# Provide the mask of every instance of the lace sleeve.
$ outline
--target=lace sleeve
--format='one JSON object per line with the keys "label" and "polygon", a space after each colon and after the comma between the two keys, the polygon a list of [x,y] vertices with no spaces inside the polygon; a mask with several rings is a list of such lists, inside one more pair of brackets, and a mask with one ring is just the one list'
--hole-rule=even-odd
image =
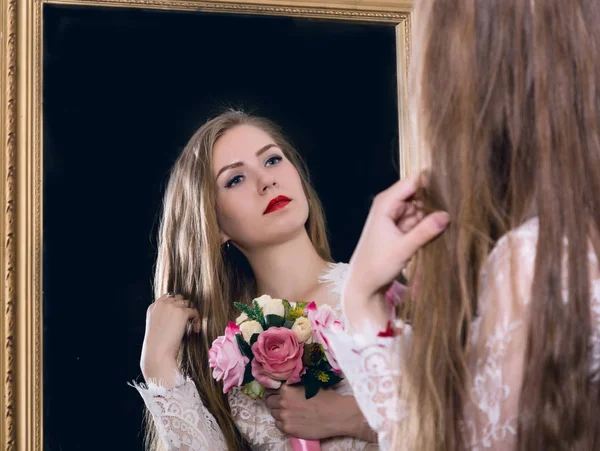
{"label": "lace sleeve", "polygon": [[[488,260],[479,286],[483,287],[479,297],[480,316],[473,324],[472,338],[467,349],[467,357],[472,377],[467,387],[471,397],[465,408],[462,428],[468,449],[512,450],[516,431],[516,419],[522,377],[523,359],[526,340],[527,308],[532,277],[538,224],[534,222],[502,239]],[[344,332],[331,333],[332,342],[341,367],[354,389],[356,398],[370,424],[378,433],[382,449],[389,449],[395,425],[405,417],[406,403],[400,396],[401,371],[405,362],[410,360],[411,328],[398,321],[384,333],[377,333],[380,324],[372,324],[363,314],[360,333]],[[488,280],[487,274],[495,277]]]}
{"label": "lace sleeve", "polygon": [[[522,383],[530,312],[529,308],[538,236],[538,219],[532,219],[500,240],[490,255],[481,275],[478,302],[478,315],[472,326],[470,340],[466,349],[470,376],[466,387],[468,395],[461,427],[466,448],[477,451],[513,451],[516,442],[518,409]],[[399,324],[401,335],[390,337],[393,328],[382,334],[373,332],[374,328],[365,321],[366,327],[358,334],[332,330],[328,334],[340,365],[354,389],[357,400],[370,424],[379,434],[382,449],[389,449],[389,441],[395,424],[404,418],[405,405],[398,395],[402,361],[410,361],[410,327]],[[600,270],[595,253],[591,249],[588,258],[590,263],[591,313],[592,324],[590,376],[597,377],[600,366]],[[564,302],[568,302],[567,277],[563,272],[562,291]]]}
{"label": "lace sleeve", "polygon": [[178,374],[174,388],[169,389],[153,383],[145,384],[133,384],[140,394],[152,416],[158,433],[167,451],[226,451],[227,447],[222,433],[215,419],[202,403],[195,385],[193,381]]}
{"label": "lace sleeve", "polygon": [[471,378],[467,387],[470,398],[464,407],[463,438],[470,449],[483,450],[508,451],[514,449],[517,431],[517,419],[528,331],[530,294],[534,271],[535,253],[537,242],[537,220],[532,220],[501,239],[491,254],[481,276],[481,288],[478,301],[479,311],[478,317],[473,323],[471,340],[467,352],[467,356]]}
{"label": "lace sleeve", "polygon": [[394,425],[404,417],[404,404],[400,398],[397,384],[400,378],[401,368],[401,355],[410,339],[410,327],[397,321],[394,330],[398,333],[394,336],[378,333],[367,322],[361,334],[351,333],[339,330],[328,331],[327,337],[334,350],[336,357],[345,376],[353,389],[354,395],[369,425],[378,435],[378,442],[381,450],[390,449]]}

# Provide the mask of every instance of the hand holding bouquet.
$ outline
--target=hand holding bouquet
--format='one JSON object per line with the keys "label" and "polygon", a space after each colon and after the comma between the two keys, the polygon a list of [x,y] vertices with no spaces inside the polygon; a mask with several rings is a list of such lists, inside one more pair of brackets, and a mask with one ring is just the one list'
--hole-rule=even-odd
{"label": "hand holding bouquet", "polygon": [[[230,322],[226,329],[225,334],[214,341],[209,354],[209,362],[216,380],[223,380],[225,394],[235,386],[241,386],[243,393],[253,398],[263,397],[266,388],[277,389],[284,383],[291,384],[303,383],[307,400],[316,395],[320,388],[329,388],[342,380],[340,369],[324,334],[324,329],[344,327],[336,319],[334,311],[327,304],[317,307],[315,303],[295,303],[282,299],[274,299],[266,294],[253,300],[251,307],[237,302],[235,306],[242,312],[235,322]],[[300,441],[291,437],[293,447],[301,443],[301,449],[320,449],[317,441]]]}

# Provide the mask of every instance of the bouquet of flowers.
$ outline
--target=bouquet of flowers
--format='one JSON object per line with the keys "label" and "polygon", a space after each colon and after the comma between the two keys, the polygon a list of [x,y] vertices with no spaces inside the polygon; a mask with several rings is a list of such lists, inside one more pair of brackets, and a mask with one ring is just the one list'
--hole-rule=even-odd
{"label": "bouquet of flowers", "polygon": [[[217,338],[213,343],[209,353],[209,363],[213,371],[213,377],[218,381],[222,380],[225,394],[235,387],[241,387],[244,394],[256,399],[264,395],[266,388],[277,389],[284,383],[291,384],[303,384],[307,400],[316,395],[320,388],[329,388],[342,380],[341,372],[323,331],[330,328],[343,328],[342,324],[337,320],[334,311],[327,305],[318,306],[314,303],[290,302],[284,299],[274,299],[266,294],[252,301],[252,306],[235,303],[241,314],[235,321],[228,324],[224,335]],[[304,449],[319,450],[320,446],[318,441],[296,439],[292,437],[291,441],[293,449]]]}

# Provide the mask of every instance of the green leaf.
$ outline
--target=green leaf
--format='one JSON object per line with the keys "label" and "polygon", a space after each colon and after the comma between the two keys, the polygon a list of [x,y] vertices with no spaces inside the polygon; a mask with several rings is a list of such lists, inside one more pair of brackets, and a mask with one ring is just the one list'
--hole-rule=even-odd
{"label": "green leaf", "polygon": [[264,330],[266,327],[265,321],[264,319],[263,312],[257,301],[253,299],[252,306],[249,306],[242,303],[236,302],[235,301],[234,306],[247,315],[249,319],[259,322]]}
{"label": "green leaf", "polygon": [[267,328],[274,327],[281,327],[285,324],[285,319],[279,315],[269,314],[270,315],[266,315],[266,324]]}
{"label": "green leaf", "polygon": [[286,320],[283,326],[284,327],[288,329],[291,329],[293,327],[294,323],[294,321],[292,321]]}
{"label": "green leaf", "polygon": [[334,372],[328,372],[329,377],[329,381],[327,382],[321,382],[321,386],[324,388],[329,388],[339,383],[343,378],[338,375]]}
{"label": "green leaf", "polygon": [[253,308],[255,311],[260,311],[261,315],[262,313],[262,309],[256,299],[255,298],[252,302]]}
{"label": "green leaf", "polygon": [[253,307],[254,315],[254,319],[260,323],[262,328],[265,330],[267,329],[267,325],[264,316],[262,308],[261,308],[256,299],[254,299],[252,303]]}
{"label": "green leaf", "polygon": [[334,370],[328,361],[323,351],[323,358],[319,363],[318,368],[326,372],[330,372]]}
{"label": "green leaf", "polygon": [[254,333],[251,337],[250,342],[251,347],[257,340],[260,334],[258,333]]}
{"label": "green leaf", "polygon": [[251,382],[255,379],[253,375],[252,374],[251,367],[251,363],[249,363],[246,365],[243,382],[242,384],[245,385]]}
{"label": "green leaf", "polygon": [[235,302],[234,305],[237,308],[243,313],[245,313],[250,319],[254,319],[252,317],[253,313],[253,309],[250,307],[244,304],[237,302]]}
{"label": "green leaf", "polygon": [[284,317],[285,319],[289,319],[290,312],[291,308],[290,302],[285,299],[282,299],[282,302],[284,306],[285,311],[284,312]]}
{"label": "green leaf", "polygon": [[320,382],[309,375],[308,375],[303,379],[305,386],[305,395],[306,399],[310,399],[314,397],[318,392],[320,388]]}
{"label": "green leaf", "polygon": [[[302,359],[305,366],[310,367],[319,367],[323,364],[325,356],[321,345],[317,343],[313,343],[311,344],[305,344],[304,351]],[[328,368],[331,369],[331,367]]]}
{"label": "green leaf", "polygon": [[236,334],[236,339],[240,350],[242,354],[251,360],[255,357],[254,356],[251,348],[249,344],[246,342],[241,334]]}

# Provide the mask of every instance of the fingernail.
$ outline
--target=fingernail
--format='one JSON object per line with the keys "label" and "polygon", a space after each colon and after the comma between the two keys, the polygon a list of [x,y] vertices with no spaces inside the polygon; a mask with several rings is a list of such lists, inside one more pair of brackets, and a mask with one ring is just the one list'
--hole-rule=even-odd
{"label": "fingernail", "polygon": [[437,227],[441,230],[445,229],[448,224],[450,221],[450,216],[448,213],[444,212],[438,212],[438,213],[434,215],[433,220]]}

